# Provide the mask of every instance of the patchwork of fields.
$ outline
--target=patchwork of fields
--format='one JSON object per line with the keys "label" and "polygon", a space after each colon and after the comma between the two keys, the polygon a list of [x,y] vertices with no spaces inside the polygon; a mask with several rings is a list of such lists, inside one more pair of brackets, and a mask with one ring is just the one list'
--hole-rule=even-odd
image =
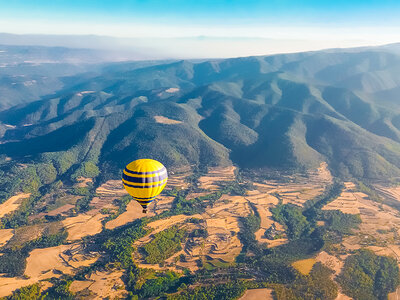
{"label": "patchwork of fields", "polygon": [[[84,196],[69,195],[71,205],[62,200],[58,206],[47,212],[39,212],[32,220],[45,220],[29,227],[14,229],[0,229],[0,245],[3,250],[38,239],[51,229],[55,232],[64,231],[66,235],[65,241],[57,246],[32,249],[28,254],[22,276],[11,277],[4,273],[0,278],[0,296],[6,296],[19,288],[39,283],[42,289],[50,288],[53,284],[49,279],[76,275],[82,268],[92,266],[103,259],[103,253],[90,246],[90,239],[110,230],[117,230],[145,217],[149,219],[145,226],[149,232],[132,243],[133,250],[132,257],[138,268],[158,273],[170,271],[180,274],[187,272],[195,273],[202,269],[221,270],[238,267],[238,257],[244,254],[249,255],[248,246],[242,236],[245,230],[244,219],[250,216],[259,216],[259,226],[254,232],[255,242],[260,249],[274,249],[292,242],[287,231],[288,225],[279,221],[273,212],[273,208],[286,205],[307,209],[313,199],[321,198],[333,181],[325,163],[316,170],[278,180],[258,180],[254,183],[245,178],[246,186],[240,193],[224,192],[226,186],[236,181],[235,168],[211,168],[208,173],[199,175],[194,183],[184,179],[193,174],[186,172],[170,173],[168,189],[150,205],[148,215],[143,215],[139,204],[129,199],[119,180],[110,180],[97,187],[85,211],[78,212],[75,204]],[[398,188],[378,185],[375,189],[381,198],[381,202],[374,201],[353,182],[345,182],[341,194],[322,206],[322,212],[339,211],[360,217],[361,223],[351,234],[346,234],[343,240],[329,249],[314,253],[307,258],[293,261],[291,266],[306,277],[318,262],[332,271],[331,279],[336,280],[342,271],[346,258],[357,249],[368,248],[378,255],[391,256],[400,263],[400,249],[397,243],[400,231],[400,214],[392,205],[392,201],[400,201]],[[77,295],[104,298],[126,297],[127,293],[124,271],[111,265],[105,269],[97,269],[71,281],[69,291]],[[168,230],[181,230],[185,237],[177,242],[176,249],[161,263],[147,263],[149,252],[146,247]],[[186,200],[199,207],[196,213],[180,213],[162,216],[177,210],[176,196],[183,193]],[[273,289],[261,288],[247,291],[240,299],[272,299]],[[21,194],[12,197],[0,205],[9,206],[3,215],[9,214],[18,209],[18,203],[30,194]],[[93,183],[83,177],[71,189],[84,188]],[[339,287],[338,299],[348,299]],[[318,226],[326,226],[325,221],[318,221]]]}

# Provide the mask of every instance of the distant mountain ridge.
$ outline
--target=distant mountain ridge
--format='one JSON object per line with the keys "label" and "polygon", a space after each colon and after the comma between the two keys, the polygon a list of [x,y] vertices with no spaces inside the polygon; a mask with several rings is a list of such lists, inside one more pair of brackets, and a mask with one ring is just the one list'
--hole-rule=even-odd
{"label": "distant mountain ridge", "polygon": [[[58,172],[66,172],[75,165],[88,161],[94,161],[105,174],[116,174],[132,158],[151,157],[161,160],[167,167],[228,165],[233,163],[245,168],[308,169],[325,160],[336,176],[381,179],[400,176],[400,76],[400,56],[397,45],[384,47],[319,51],[302,53],[201,61],[154,62],[146,64],[134,63],[105,64],[92,73],[76,74],[68,78],[68,85],[56,90],[43,100],[13,107],[0,113],[1,153],[18,161],[44,161],[58,165],[68,157],[69,167]],[[160,122],[158,116],[179,122]]]}
{"label": "distant mountain ridge", "polygon": [[16,105],[39,100],[43,97],[46,99],[57,91],[66,90],[80,82],[101,74],[101,71],[104,66],[114,62],[116,66],[119,66],[119,61],[124,61],[123,65],[132,69],[142,66],[162,63],[159,61],[145,61],[126,63],[127,57],[131,58],[135,57],[134,53],[129,53],[128,57],[122,53],[109,50],[85,49],[79,49],[60,47],[26,46],[0,45],[0,111]]}

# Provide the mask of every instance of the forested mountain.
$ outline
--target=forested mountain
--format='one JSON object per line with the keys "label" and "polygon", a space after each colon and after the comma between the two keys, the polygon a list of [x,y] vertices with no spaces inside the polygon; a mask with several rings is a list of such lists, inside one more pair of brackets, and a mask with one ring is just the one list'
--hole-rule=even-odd
{"label": "forested mountain", "polygon": [[[399,294],[399,246],[400,106],[398,100],[400,89],[400,56],[398,44],[381,47],[333,50],[243,58],[185,61],[97,62],[95,52],[60,48],[0,46],[0,83],[0,297],[7,299],[253,299],[338,299],[347,295],[356,300],[391,299]],[[143,157],[160,160],[168,169],[168,184],[144,215],[139,204],[126,194],[121,182],[121,171],[128,162]]]}
{"label": "forested mountain", "polygon": [[[333,172],[339,176],[378,179],[400,175],[400,109],[398,102],[400,87],[400,57],[397,44],[383,47],[323,51],[218,60],[105,64],[92,66],[93,72],[88,72],[83,67],[74,65],[52,65],[52,74],[64,75],[61,86],[51,81],[61,79],[41,78],[48,88],[37,92],[27,91],[28,97],[43,97],[38,101],[18,105],[0,112],[1,143],[0,153],[17,161],[53,163],[60,174],[85,161],[91,161],[107,174],[116,174],[130,159],[150,156],[164,162],[169,168],[187,165],[208,166],[236,164],[243,168],[281,168],[298,170],[316,166],[325,160]],[[25,93],[20,89],[7,86],[11,93]],[[3,98],[0,106],[10,106]]]}

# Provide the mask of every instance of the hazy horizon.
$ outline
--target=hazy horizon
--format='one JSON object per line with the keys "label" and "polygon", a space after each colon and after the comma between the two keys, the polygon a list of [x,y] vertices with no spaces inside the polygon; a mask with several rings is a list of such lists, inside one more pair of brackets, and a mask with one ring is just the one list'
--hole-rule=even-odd
{"label": "hazy horizon", "polygon": [[85,49],[102,50],[110,53],[114,53],[116,60],[176,59],[211,59],[269,55],[306,52],[311,51],[339,49],[348,49],[372,46],[382,46],[394,43],[373,43],[361,40],[357,41],[348,40],[338,41],[321,41],[317,43],[310,40],[294,39],[279,39],[257,38],[235,37],[210,37],[206,36],[171,38],[120,38],[102,35],[57,35],[35,34],[13,34],[0,32],[0,45],[58,47],[62,47],[74,49]]}
{"label": "hazy horizon", "polygon": [[[220,58],[296,52],[334,48],[372,46],[400,42],[400,3],[388,0],[384,1],[316,1],[312,0],[300,3],[292,0],[278,1],[205,1],[182,0],[168,1],[139,1],[135,0],[99,1],[57,1],[41,0],[33,2],[24,0],[4,2],[0,14],[0,27],[2,32],[21,35],[47,35],[80,37],[88,35],[99,36],[104,41],[95,43],[87,42],[85,48],[96,48],[118,50],[134,50],[148,54],[149,58],[203,58],[216,57]],[[64,46],[85,45],[85,41],[78,41],[65,40],[49,45]],[[103,39],[112,39],[111,45]]]}

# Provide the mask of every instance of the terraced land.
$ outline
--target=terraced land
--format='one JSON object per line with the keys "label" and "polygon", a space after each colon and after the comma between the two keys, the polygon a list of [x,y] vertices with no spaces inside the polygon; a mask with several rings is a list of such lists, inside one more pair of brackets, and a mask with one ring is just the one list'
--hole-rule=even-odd
{"label": "terraced land", "polygon": [[[67,238],[60,245],[32,250],[27,254],[23,277],[8,277],[4,274],[0,279],[0,296],[6,296],[16,289],[40,282],[43,290],[51,287],[47,280],[51,278],[63,278],[68,275],[73,277],[69,290],[74,294],[95,299],[105,298],[126,297],[128,289],[124,271],[110,263],[106,269],[98,268],[76,279],[73,275],[83,268],[92,266],[104,258],[104,253],[90,246],[96,237],[107,231],[118,230],[140,220],[149,220],[145,226],[149,233],[132,242],[132,257],[137,267],[156,276],[171,270],[180,276],[188,272],[194,274],[202,270],[220,272],[238,267],[238,258],[245,253],[250,258],[246,243],[241,235],[244,231],[244,219],[253,215],[259,217],[259,224],[253,234],[259,249],[277,249],[292,242],[287,235],[287,226],[275,220],[271,210],[279,205],[290,205],[305,210],[309,208],[309,201],[322,196],[334,181],[325,164],[321,164],[318,169],[305,173],[282,177],[282,180],[266,180],[248,183],[236,183],[235,167],[213,168],[193,181],[193,173],[182,170],[169,173],[169,187],[149,207],[148,213],[144,215],[139,204],[128,197],[119,180],[109,180],[97,187],[91,197],[86,211],[77,212],[74,204],[66,204],[44,214],[53,217],[62,216],[61,220],[53,221],[52,233],[64,229]],[[396,242],[400,233],[400,214],[391,204],[397,196],[398,188],[380,186],[376,189],[382,197],[390,200],[387,204],[374,201],[353,182],[346,182],[339,196],[326,203],[322,208],[323,213],[338,210],[346,214],[359,215],[361,219],[360,226],[333,248],[342,250],[319,251],[307,258],[293,261],[291,265],[301,274],[306,275],[312,272],[314,266],[319,263],[332,270],[331,280],[336,280],[341,273],[346,259],[352,251],[366,247],[378,255],[392,256],[400,262],[400,249]],[[160,264],[149,264],[142,249],[154,240],[156,235],[175,227],[184,230],[186,234],[178,250],[174,252]],[[0,245],[5,249],[13,245],[21,245],[39,238],[49,231],[42,225],[31,225],[29,230],[19,229],[0,229]],[[240,299],[273,299],[273,289],[267,288],[248,289]],[[186,201],[197,207],[194,212],[174,213]],[[88,180],[81,180],[73,188],[88,188],[92,182]],[[338,299],[349,299],[339,288]],[[272,229],[278,233],[272,238],[266,233]],[[230,185],[240,189],[234,192],[225,188]],[[178,195],[184,195],[184,200],[177,206]],[[65,195],[78,201],[82,196],[70,195]],[[121,199],[128,199],[121,210]],[[325,227],[325,221],[318,221],[318,226]]]}

